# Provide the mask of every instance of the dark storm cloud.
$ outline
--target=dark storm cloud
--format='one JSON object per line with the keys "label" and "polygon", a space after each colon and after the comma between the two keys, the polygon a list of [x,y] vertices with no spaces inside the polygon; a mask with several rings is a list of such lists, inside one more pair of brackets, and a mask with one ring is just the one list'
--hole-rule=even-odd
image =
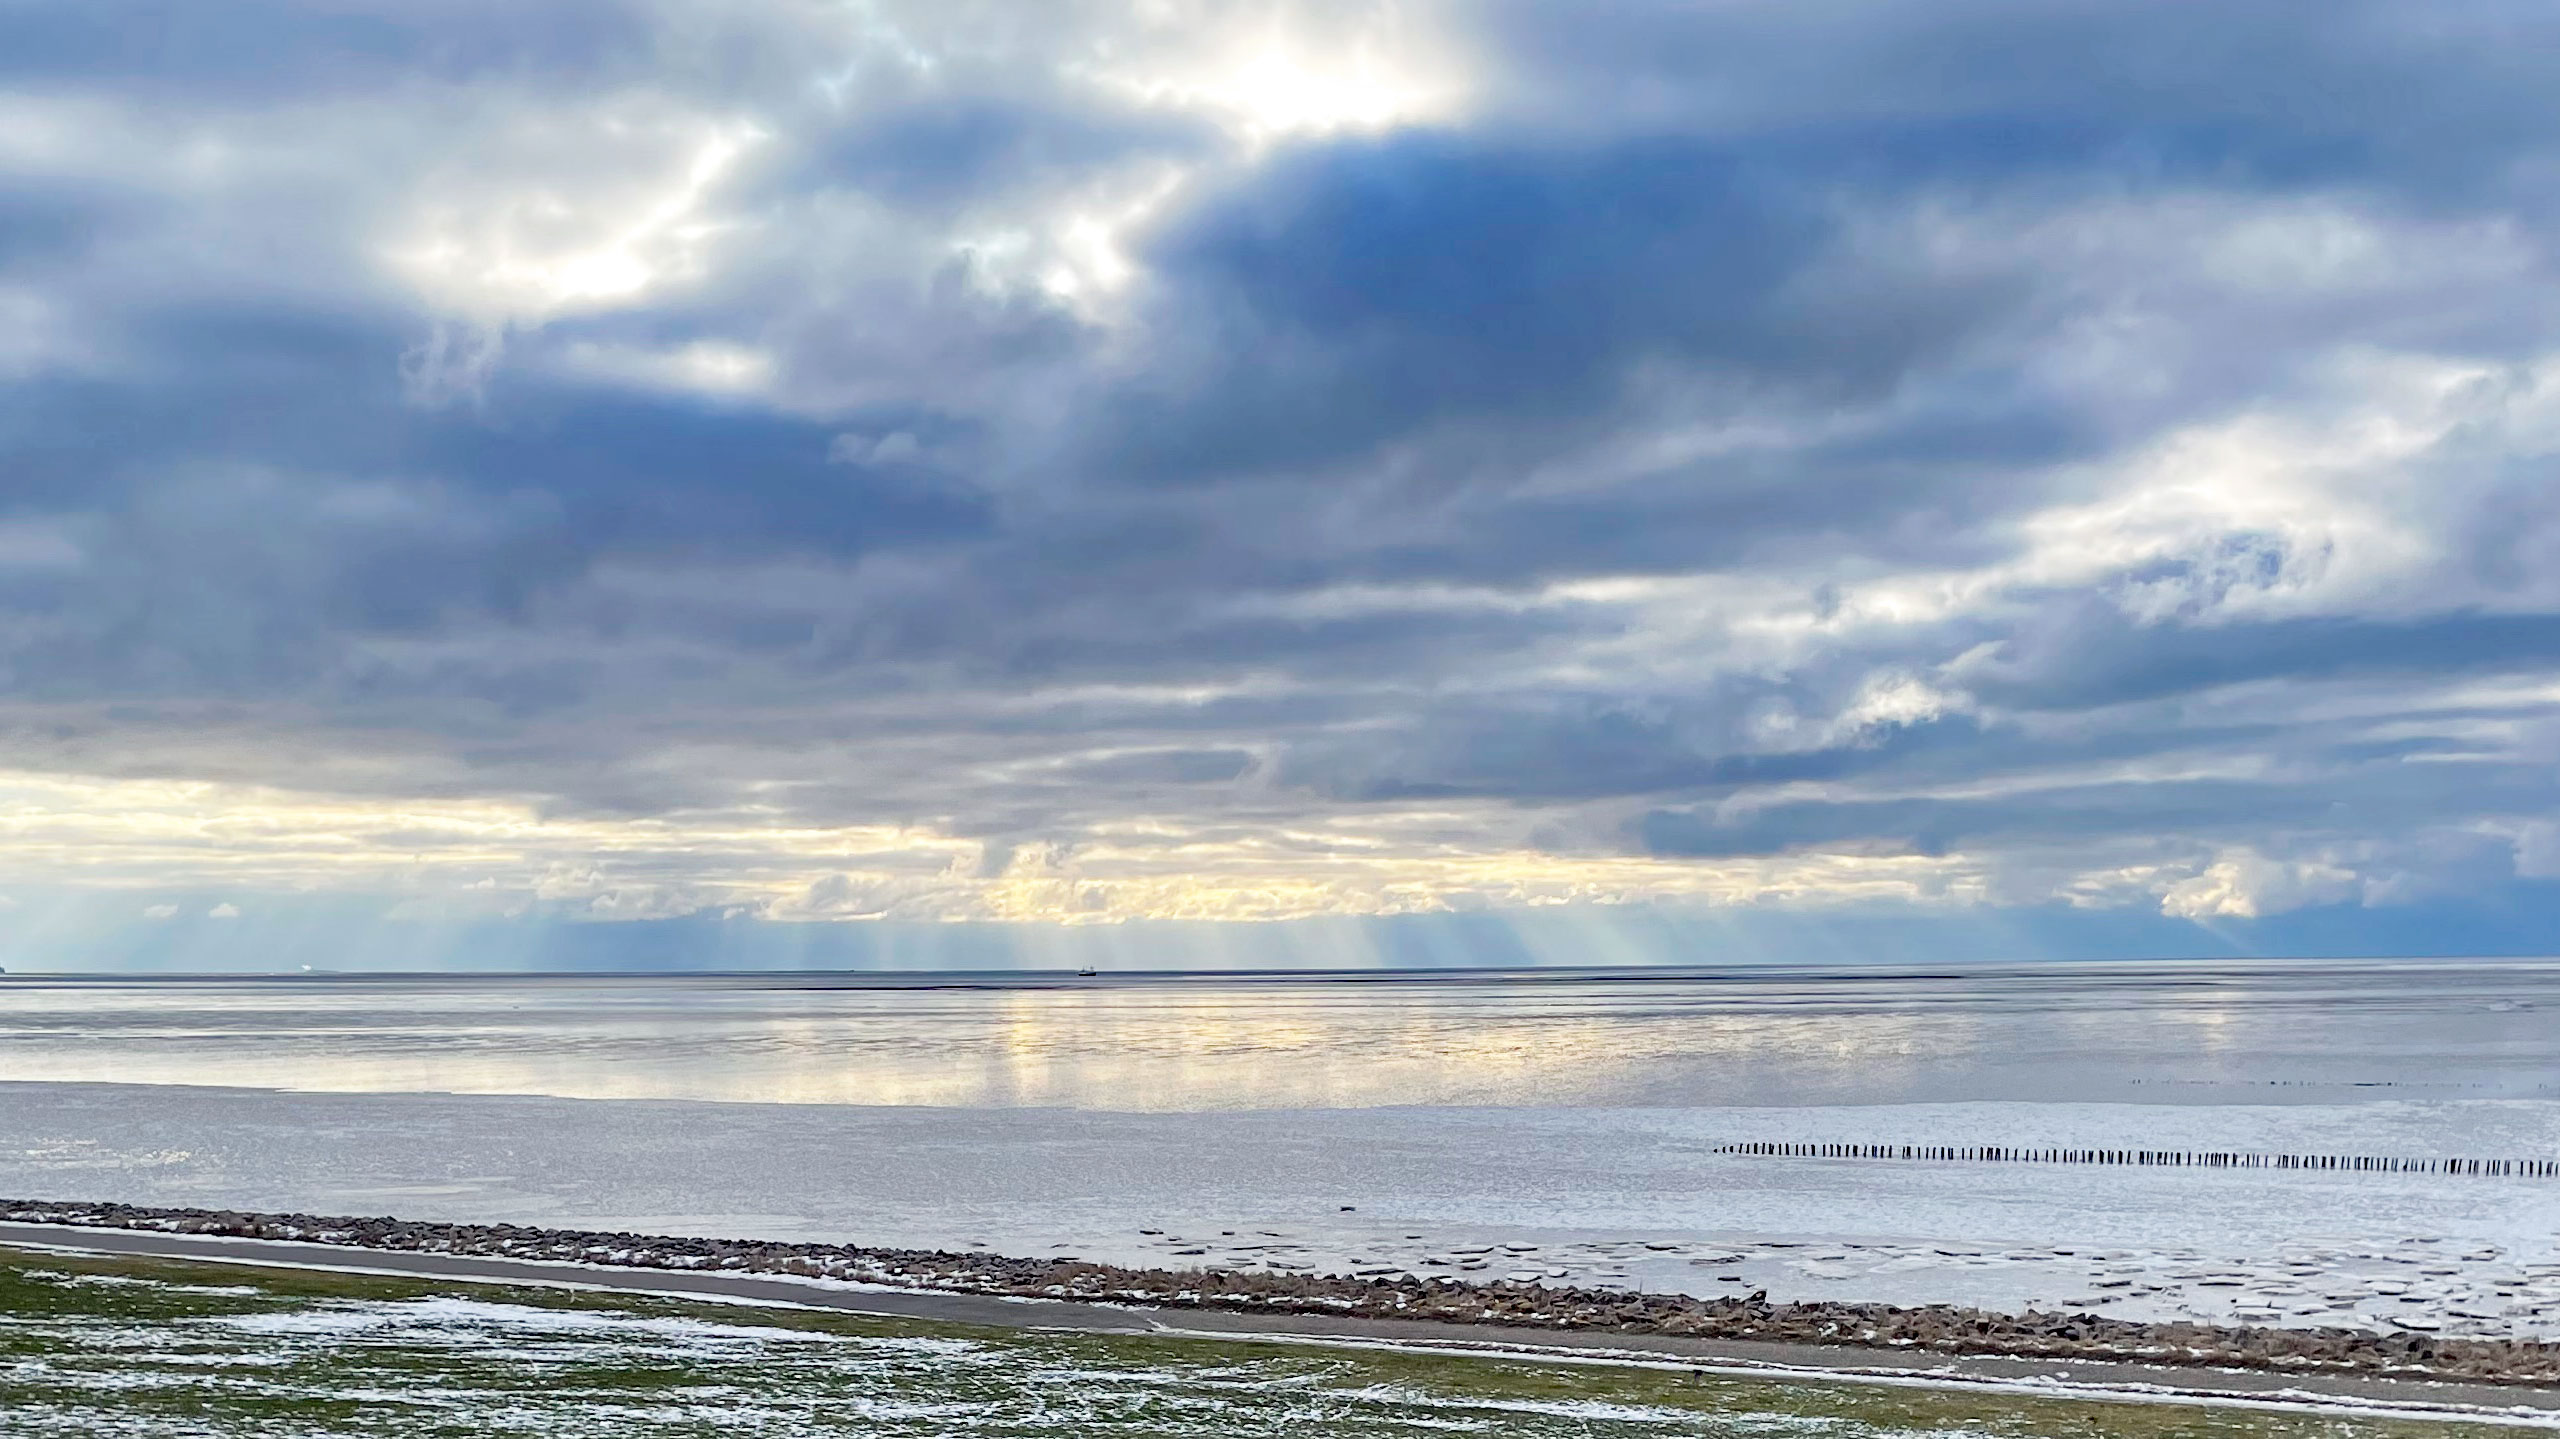
{"label": "dark storm cloud", "polygon": [[[1936,855],[1979,844],[2074,845],[2099,840],[2166,835],[2244,842],[2260,839],[2274,826],[2322,831],[2340,827],[2337,775],[2311,785],[2239,781],[2176,781],[2062,786],[2004,799],[1912,799],[1780,804],[1725,820],[1695,811],[1663,810],[1645,814],[1637,832],[1656,853],[1697,856],[1757,855],[1794,849],[1863,846]],[[2353,830],[2403,833],[2442,819],[2448,812],[2505,817],[2545,816],[2560,802],[2560,787],[2544,766],[2421,766],[2382,764],[2356,777]]]}
{"label": "dark storm cloud", "polygon": [[1237,779],[1252,764],[1252,756],[1243,750],[1166,750],[1116,756],[1079,765],[1074,776],[1080,782],[1106,784],[1202,784],[1223,783]]}
{"label": "dark storm cloud", "polygon": [[1736,146],[1646,136],[1602,144],[1550,145],[1527,136],[1477,137],[1426,132],[1313,147],[1256,171],[1158,237],[1149,257],[1197,371],[1156,375],[1114,399],[1111,462],[1167,483],[1201,483],[1239,472],[1312,465],[1449,422],[1498,417],[1506,426],[1584,428],[1607,421],[1632,370],[1654,361],[1700,367],[1728,380],[1741,403],[1812,391],[1872,391],[1997,313],[2007,296],[1999,286],[1863,295],[1854,311],[1838,303],[1838,217],[1825,211],[1809,179]]}
{"label": "dark storm cloud", "polygon": [[2424,684],[2472,674],[2544,674],[2560,668],[2560,614],[2459,612],[2408,620],[2330,616],[2206,627],[2134,625],[2119,612],[2073,602],[2065,619],[2036,623],[1995,650],[1970,687],[1986,701],[2020,709],[2058,709],[2106,706],[2246,683],[2393,676]]}
{"label": "dark storm cloud", "polygon": [[[1848,779],[1880,771],[1907,772],[1926,767],[1913,762],[1923,752],[1962,754],[1958,769],[1975,774],[2016,762],[2015,736],[1987,737],[1971,718],[1959,717],[1895,728],[1866,742],[1788,751],[1750,752],[1746,738],[1726,730],[1700,733],[1677,720],[1714,720],[1715,708],[1685,718],[1633,712],[1610,701],[1596,699],[1542,713],[1455,717],[1425,726],[1410,750],[1300,757],[1298,777],[1350,799],[1377,800],[1463,796],[1556,800],[1706,791],[1729,793],[1765,786]],[[1327,772],[1326,758],[1370,766],[1351,775]]]}
{"label": "dark storm cloud", "polygon": [[784,193],[815,187],[841,186],[912,208],[931,211],[966,207],[996,190],[1099,169],[1131,154],[1189,156],[1216,149],[1214,130],[1169,116],[1138,113],[1094,114],[1077,109],[1072,97],[1053,93],[1037,104],[1018,94],[973,94],[925,98],[865,115],[859,123],[810,142],[802,163],[773,172],[768,182]]}
{"label": "dark storm cloud", "polygon": [[1306,463],[1459,413],[1505,405],[1575,415],[1602,399],[1594,390],[1651,352],[1690,352],[1760,370],[1785,369],[1796,342],[1772,294],[1822,240],[1820,226],[1726,156],[1693,147],[1653,145],[1545,155],[1427,135],[1321,148],[1273,165],[1162,243],[1153,257],[1184,302],[1216,329],[1199,338],[1224,364],[1211,394],[1178,393],[1126,422],[1148,472],[1195,483],[1242,466]]}
{"label": "dark storm cloud", "polygon": [[270,98],[398,84],[465,81],[487,72],[547,74],[564,79],[644,49],[650,38],[645,7],[616,0],[569,0],[530,6],[483,0],[427,5],[254,0],[211,8],[175,0],[102,0],[77,6],[12,0],[0,5],[0,78],[48,88],[144,85],[163,98]]}
{"label": "dark storm cloud", "polygon": [[16,185],[0,197],[0,264],[19,270],[80,253],[110,226],[128,217],[120,212],[128,201],[110,188],[88,183],[48,180]]}
{"label": "dark storm cloud", "polygon": [[[866,19],[789,6],[0,5],[0,323],[0,664],[19,765],[530,800],[557,814],[667,815],[747,802],[805,823],[913,823],[996,840],[982,871],[1137,816],[1235,837],[1445,808],[1486,844],[1676,856],[1974,854],[2062,871],[2136,843],[2189,863],[2231,848],[2332,862],[2377,834],[2503,836],[2547,813],[2555,717],[2534,687],[2560,671],[2560,501],[2552,484],[2556,21],[2539,6],[1824,4],[1502,6],[1445,15],[1465,101],[1414,125],[1241,132],[1216,76],[1151,87],[1110,74],[1169,42],[1118,6],[879,8]],[[1367,12],[1313,5],[1317,33]]]}
{"label": "dark storm cloud", "polygon": [[1702,7],[1673,3],[1615,7],[1609,22],[1526,0],[1497,7],[1488,23],[1516,94],[1551,124],[1678,124],[1769,136],[1802,152],[1865,156],[1867,178],[1888,185],[1939,177],[1996,181],[2027,174],[2092,186],[2191,179],[2255,190],[2344,184],[2459,204],[2510,192],[2519,158],[2551,148],[2547,58],[2560,18],[2527,0],[2459,0],[2418,9],[2371,0],[2329,6],[2316,18],[2278,0],[2173,8],[2122,0],[2051,5],[2005,0],[1918,9],[1874,0]]}
{"label": "dark storm cloud", "polygon": [[850,558],[878,546],[921,545],[987,531],[986,499],[965,481],[887,466],[848,465],[829,459],[830,428],[804,420],[596,394],[569,394],[435,428],[416,448],[417,461],[431,474],[544,494],[559,508],[566,529],[584,543],[612,552],[747,550],[762,554],[803,552]]}

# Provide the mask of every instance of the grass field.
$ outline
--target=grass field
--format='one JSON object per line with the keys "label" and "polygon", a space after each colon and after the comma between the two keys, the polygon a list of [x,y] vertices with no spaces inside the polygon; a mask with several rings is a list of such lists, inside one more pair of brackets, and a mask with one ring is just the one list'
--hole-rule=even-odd
{"label": "grass field", "polygon": [[990,1330],[532,1288],[522,1289],[199,1264],[0,1253],[0,1435],[18,1436],[457,1436],[1194,1436],[1353,1439],[1456,1434],[1613,1439],[1617,1436],[2070,1436],[2386,1439],[2487,1434],[2487,1426],[1823,1383],[1730,1379],[1673,1371],[1185,1340]]}

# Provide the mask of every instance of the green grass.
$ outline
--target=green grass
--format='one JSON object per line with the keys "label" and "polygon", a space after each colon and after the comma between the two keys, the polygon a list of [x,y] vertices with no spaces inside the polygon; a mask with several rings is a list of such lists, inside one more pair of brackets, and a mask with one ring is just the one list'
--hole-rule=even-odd
{"label": "green grass", "polygon": [[18,1436],[407,1436],[499,1439],[503,1436],[1117,1435],[1384,1439],[1388,1436],[1824,1436],[2106,1436],[2110,1438],[2455,1439],[2486,1427],[2259,1411],[2078,1401],[1842,1383],[1695,1378],[1681,1371],[1171,1339],[997,1330],[597,1293],[166,1261],[73,1258],[0,1251],[0,1435]]}

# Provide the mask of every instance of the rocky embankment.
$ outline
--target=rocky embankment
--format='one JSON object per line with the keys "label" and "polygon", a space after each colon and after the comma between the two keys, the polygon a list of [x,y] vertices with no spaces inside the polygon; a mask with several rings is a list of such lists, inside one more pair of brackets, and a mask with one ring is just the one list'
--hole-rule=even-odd
{"label": "rocky embankment", "polygon": [[2136,1322],[2077,1312],[2008,1314],[1943,1306],[1912,1307],[1632,1293],[1515,1282],[1124,1268],[1070,1259],[580,1231],[504,1224],[487,1225],[0,1199],[0,1221],[346,1245],[361,1248],[670,1270],[795,1275],[921,1290],[1275,1314],[1306,1313],[1498,1326],[1997,1355],[2540,1384],[2560,1383],[2560,1343],[2349,1330]]}

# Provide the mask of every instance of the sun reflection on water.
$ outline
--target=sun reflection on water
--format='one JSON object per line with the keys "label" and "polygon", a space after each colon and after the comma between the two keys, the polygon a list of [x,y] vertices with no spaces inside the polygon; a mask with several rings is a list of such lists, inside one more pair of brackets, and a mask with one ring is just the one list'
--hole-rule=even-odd
{"label": "sun reflection on water", "polygon": [[2000,1097],[2134,1097],[2132,1084],[2359,1085],[2393,1077],[2498,1094],[2548,1081],[2531,990],[2560,990],[2552,969],[2506,966],[2465,978],[2442,970],[2196,984],[2193,972],[2070,977],[1763,974],[1753,977],[1292,980],[1204,978],[1165,983],[1066,979],[942,988],[843,987],[809,979],[725,977],[0,983],[0,1080],[185,1084],[366,1092],[425,1091],[868,1105],[1055,1106],[1128,1111],[1412,1105],[1611,1105],[1833,1103]]}

